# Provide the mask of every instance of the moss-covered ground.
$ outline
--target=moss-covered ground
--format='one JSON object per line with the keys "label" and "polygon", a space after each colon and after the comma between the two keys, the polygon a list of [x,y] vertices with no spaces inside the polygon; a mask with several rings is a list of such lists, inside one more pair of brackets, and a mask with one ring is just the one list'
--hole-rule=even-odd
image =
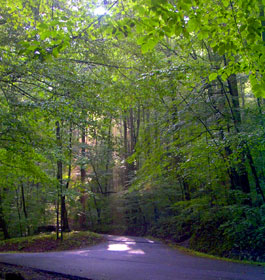
{"label": "moss-covered ground", "polygon": [[0,241],[0,252],[45,252],[54,251],[69,250],[87,247],[104,241],[104,237],[98,234],[92,232],[86,231],[72,231],[74,232],[64,233],[63,236],[63,241],[56,239],[56,233],[46,234],[41,234],[33,236],[26,237],[16,238]]}

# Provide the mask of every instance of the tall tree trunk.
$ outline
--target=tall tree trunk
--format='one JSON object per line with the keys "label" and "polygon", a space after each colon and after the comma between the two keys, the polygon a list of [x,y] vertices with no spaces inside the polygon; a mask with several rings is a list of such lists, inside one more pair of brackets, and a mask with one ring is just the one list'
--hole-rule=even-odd
{"label": "tall tree trunk", "polygon": [[108,129],[107,146],[107,159],[105,167],[106,176],[105,177],[105,185],[104,192],[106,195],[109,194],[110,188],[110,179],[108,173],[109,175],[110,164],[112,156],[112,148],[111,139],[112,123],[112,119],[110,119],[109,130]]}
{"label": "tall tree trunk", "polygon": [[259,196],[260,194],[263,200],[263,203],[265,203],[265,197],[260,184],[259,179],[254,163],[249,147],[247,145],[246,149],[247,149],[246,153],[249,161],[250,167],[252,171],[256,187],[256,191]]}
{"label": "tall tree trunk", "polygon": [[[80,229],[85,229],[86,225],[85,226],[86,220],[86,196],[84,191],[82,189],[80,199],[82,210],[79,217],[79,223]],[[81,154],[82,160],[84,160],[86,155],[86,147],[85,149],[86,141],[86,131],[85,127],[83,127],[81,133],[81,144],[82,142],[81,150]],[[80,169],[81,175],[81,182],[82,188],[85,188],[86,172],[85,166],[82,162]]]}
{"label": "tall tree trunk", "polygon": [[21,215],[20,211],[19,198],[19,190],[17,187],[16,192],[16,203],[18,216],[19,222],[20,235],[22,238],[23,234],[21,222]]}
{"label": "tall tree trunk", "polygon": [[[127,138],[128,147],[127,152],[127,157],[129,157],[134,154],[138,137],[140,126],[140,107],[138,107],[137,116],[136,118],[134,115],[134,109],[132,108],[130,109],[128,118],[129,132],[129,142]],[[129,184],[134,175],[134,173],[137,167],[137,163],[135,162],[131,162],[133,163],[127,163],[128,182]]]}
{"label": "tall tree trunk", "polygon": [[239,96],[237,82],[236,74],[231,74],[233,75],[230,75],[227,81],[228,83],[229,91],[231,96],[232,102],[232,116],[236,130],[239,131],[239,126],[241,123],[240,105],[239,102]]}
{"label": "tall tree trunk", "polygon": [[[65,187],[66,191],[69,187],[70,181],[71,180],[72,164],[72,123],[70,123],[69,132],[69,138],[68,151],[69,155],[68,170],[67,181]],[[69,232],[70,231],[70,227],[69,227],[67,210],[65,202],[65,195],[62,195],[62,204],[61,202],[62,208],[62,213],[63,225],[63,229],[65,232]]]}
{"label": "tall tree trunk", "polygon": [[182,180],[183,184],[184,194],[185,200],[189,201],[191,198],[189,186],[185,179],[185,178]]}
{"label": "tall tree trunk", "polygon": [[59,188],[57,183],[57,192],[56,207],[56,237],[57,241],[59,238],[60,222],[59,214],[60,212],[59,206],[60,208],[59,193]]}
{"label": "tall tree trunk", "polygon": [[[240,133],[241,118],[239,100],[239,96],[237,83],[237,79],[235,74],[231,74],[233,75],[230,75],[227,81],[228,82],[229,92],[231,96],[232,101],[232,105],[230,104],[229,104],[236,133]],[[245,193],[250,193],[250,185],[247,171],[245,163],[245,156],[244,152],[241,152],[238,157],[239,157],[240,161],[238,165],[238,170],[237,174],[233,174],[234,172],[233,170],[232,176],[239,179],[237,179],[237,183],[241,188],[241,190]],[[226,65],[226,61],[225,59],[225,63]]]}
{"label": "tall tree trunk", "polygon": [[70,230],[69,226],[68,221],[67,211],[65,201],[65,195],[62,195],[61,198],[61,221],[62,235],[64,231],[65,232],[69,232]]}
{"label": "tall tree trunk", "polygon": [[4,216],[2,206],[2,198],[0,195],[0,228],[2,228],[4,236],[4,239],[9,239],[10,237],[7,226]]}
{"label": "tall tree trunk", "polygon": [[[58,191],[58,217],[59,215],[59,200],[61,203],[61,215],[60,219],[61,235],[61,240],[63,240],[63,202],[62,195],[63,189],[62,191],[63,185],[63,170],[62,153],[62,147],[61,130],[59,121],[57,121],[56,124],[56,133],[57,145],[59,152],[59,157],[57,160],[57,173]],[[57,227],[59,223],[57,220]],[[58,219],[59,221],[59,216]]]}
{"label": "tall tree trunk", "polygon": [[124,166],[125,164],[124,173],[124,186],[127,187],[128,187],[129,183],[129,169],[127,161],[128,155],[128,130],[126,116],[123,121],[123,136],[124,144],[123,142],[124,150]]}
{"label": "tall tree trunk", "polygon": [[93,197],[94,204],[97,212],[97,224],[101,224],[101,210],[97,203],[95,195]]}
{"label": "tall tree trunk", "polygon": [[131,107],[129,116],[130,132],[130,149],[129,154],[132,155],[134,151],[135,145],[135,135],[134,118],[134,112],[132,108]]}
{"label": "tall tree trunk", "polygon": [[[138,139],[139,139],[139,135],[141,123],[141,109],[140,105],[138,105],[137,112],[136,128],[135,135],[135,146],[136,146]],[[136,170],[139,170],[140,166],[140,161],[138,156],[136,159],[136,164],[135,166]],[[135,151],[135,147],[134,146],[134,148]]]}
{"label": "tall tree trunk", "polygon": [[151,136],[150,123],[150,111],[148,107],[143,114],[143,116],[146,116],[144,120],[145,126],[145,132],[146,130],[145,137],[146,147],[145,157],[149,157],[150,153]]}
{"label": "tall tree trunk", "polygon": [[28,223],[28,215],[26,207],[25,197],[24,192],[24,185],[22,181],[21,184],[21,194],[22,204],[24,216],[26,221],[27,235],[30,235],[30,229]]}

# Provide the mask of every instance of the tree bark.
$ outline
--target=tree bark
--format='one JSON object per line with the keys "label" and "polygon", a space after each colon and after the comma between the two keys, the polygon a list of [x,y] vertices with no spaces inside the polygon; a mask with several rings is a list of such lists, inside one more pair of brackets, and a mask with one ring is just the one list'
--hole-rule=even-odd
{"label": "tree bark", "polygon": [[[85,226],[86,220],[86,196],[84,190],[83,191],[82,189],[80,199],[82,210],[79,217],[79,225],[80,229],[85,229],[86,225]],[[83,127],[81,133],[81,141],[82,145],[81,148],[81,152],[82,162],[85,158],[86,154],[85,144],[86,146],[86,131],[85,127]],[[85,188],[86,173],[85,164],[82,163],[80,167],[81,177],[81,185],[83,189]]]}
{"label": "tree bark", "polygon": [[19,222],[20,235],[22,238],[23,234],[21,222],[21,217],[19,201],[19,189],[16,189],[16,200],[17,210]]}
{"label": "tree bark", "polygon": [[[232,107],[229,103],[236,133],[240,133],[241,116],[240,111],[239,96],[237,82],[236,74],[232,74],[227,80],[230,94],[231,95],[232,103]],[[241,190],[245,193],[250,193],[250,186],[249,179],[245,164],[245,155],[242,151],[239,155],[240,162],[238,165],[239,172],[235,173],[235,168],[232,172],[232,176],[234,176],[237,185],[238,184],[241,188]],[[225,63],[226,65],[226,61],[225,59]]]}
{"label": "tree bark", "polygon": [[[67,181],[65,187],[66,191],[69,187],[70,181],[71,180],[72,164],[72,123],[70,123],[69,132],[69,140],[68,149],[69,157],[68,170]],[[65,202],[65,195],[62,195],[62,206],[63,224],[63,228],[64,232],[68,232],[70,231],[70,227],[68,221],[68,217],[67,210]]]}
{"label": "tree bark", "polygon": [[22,181],[21,183],[21,195],[22,203],[23,211],[25,218],[26,221],[27,235],[30,235],[30,229],[28,223],[28,216],[26,206],[25,199],[24,190],[24,186]]}
{"label": "tree bark", "polygon": [[2,206],[2,199],[0,195],[0,227],[2,228],[4,236],[4,239],[9,239],[10,237],[7,226],[4,216]]}
{"label": "tree bark", "polygon": [[124,184],[125,188],[129,186],[129,169],[127,161],[128,155],[128,134],[127,121],[125,116],[125,119],[123,121],[123,130],[124,138],[123,136],[124,144],[123,142],[124,148],[124,166],[125,164],[124,173]]}
{"label": "tree bark", "polygon": [[263,203],[265,203],[265,197],[260,184],[258,176],[254,163],[249,147],[248,146],[246,147],[247,151],[246,152],[253,175],[256,187],[256,191],[259,196],[260,194],[263,200]]}
{"label": "tree bark", "polygon": [[187,182],[186,183],[185,179],[181,180],[183,181],[184,195],[186,201],[189,201],[191,198],[189,186]]}
{"label": "tree bark", "polygon": [[63,224],[64,212],[63,208],[65,207],[64,200],[62,196],[63,180],[63,170],[62,153],[62,147],[61,130],[59,121],[57,121],[56,124],[56,133],[57,145],[59,152],[59,157],[57,160],[57,172],[58,192],[58,203],[57,226],[59,226],[59,202],[61,202],[61,215],[60,220],[61,236],[61,240],[63,240]]}
{"label": "tree bark", "polygon": [[107,159],[105,167],[106,176],[105,177],[105,184],[104,193],[107,194],[109,193],[110,189],[110,184],[111,186],[110,180],[108,174],[109,174],[110,164],[112,157],[112,152],[111,147],[112,149],[112,143],[111,139],[112,133],[111,134],[112,128],[112,119],[110,119],[109,130],[108,129],[107,146]]}

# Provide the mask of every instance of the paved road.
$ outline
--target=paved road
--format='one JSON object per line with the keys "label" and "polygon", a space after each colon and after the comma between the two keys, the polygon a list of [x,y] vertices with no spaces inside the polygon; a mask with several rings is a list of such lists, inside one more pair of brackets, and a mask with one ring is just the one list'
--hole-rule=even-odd
{"label": "paved road", "polygon": [[3,262],[36,268],[44,270],[84,277],[95,280],[265,280],[264,268],[260,267],[221,261],[204,258],[189,256],[159,243],[144,238],[132,237],[128,237],[108,236],[108,242],[85,249],[61,252],[39,253],[0,254],[0,262]]}

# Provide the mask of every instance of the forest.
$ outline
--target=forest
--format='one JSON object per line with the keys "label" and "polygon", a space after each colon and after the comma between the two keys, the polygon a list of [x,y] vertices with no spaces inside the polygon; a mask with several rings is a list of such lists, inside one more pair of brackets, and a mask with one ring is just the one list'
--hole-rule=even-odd
{"label": "forest", "polygon": [[28,236],[38,233],[42,228],[53,227],[57,229],[57,237],[63,239],[63,233],[72,230],[88,230],[103,233],[149,236],[186,244],[194,250],[231,258],[265,262],[265,67],[265,31],[264,0],[24,0],[1,0],[0,6],[0,239]]}

